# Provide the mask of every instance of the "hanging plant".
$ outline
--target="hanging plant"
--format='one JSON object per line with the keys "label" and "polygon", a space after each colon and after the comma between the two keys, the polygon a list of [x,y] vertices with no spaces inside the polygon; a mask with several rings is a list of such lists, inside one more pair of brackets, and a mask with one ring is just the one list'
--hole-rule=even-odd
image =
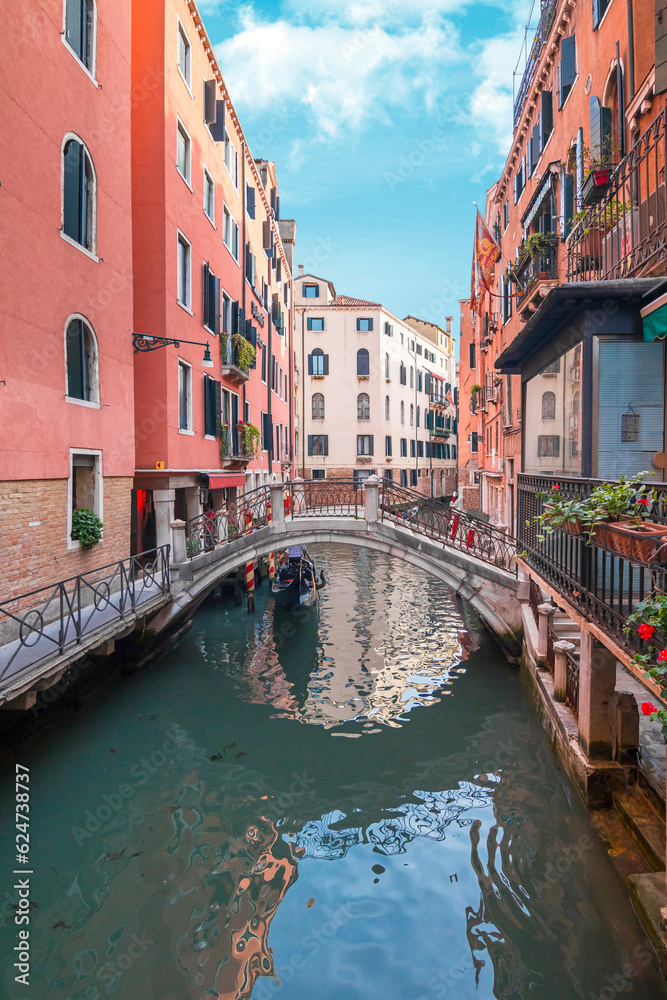
{"label": "hanging plant", "polygon": [[234,354],[239,366],[242,370],[247,371],[254,366],[256,357],[256,349],[246,338],[239,334],[234,334],[232,339],[234,346]]}
{"label": "hanging plant", "polygon": [[260,430],[249,422],[244,423],[240,423],[239,426],[242,431],[243,449],[246,455],[254,456],[257,452],[259,448],[261,436]]}
{"label": "hanging plant", "polygon": [[103,523],[97,515],[89,509],[83,508],[74,510],[72,514],[72,521],[71,538],[76,541],[79,541],[84,549],[90,549],[101,540],[102,536]]}

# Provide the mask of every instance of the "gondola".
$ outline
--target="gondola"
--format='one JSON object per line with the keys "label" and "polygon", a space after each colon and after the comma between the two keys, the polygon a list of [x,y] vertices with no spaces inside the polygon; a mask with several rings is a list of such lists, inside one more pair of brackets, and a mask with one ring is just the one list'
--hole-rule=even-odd
{"label": "gondola", "polygon": [[326,584],[323,571],[317,581],[315,566],[305,546],[294,546],[286,550],[286,563],[278,569],[271,585],[271,591],[275,598],[278,608],[291,609],[298,606],[305,607],[311,606],[317,602],[319,592]]}

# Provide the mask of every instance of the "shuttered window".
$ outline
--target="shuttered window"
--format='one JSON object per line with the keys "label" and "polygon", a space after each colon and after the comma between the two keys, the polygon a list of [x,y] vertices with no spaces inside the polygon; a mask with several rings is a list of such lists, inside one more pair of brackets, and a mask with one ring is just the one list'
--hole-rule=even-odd
{"label": "shuttered window", "polygon": [[371,332],[373,329],[373,318],[357,318],[357,331],[362,332]]}
{"label": "shuttered window", "polygon": [[95,5],[94,0],[67,0],[65,15],[65,37],[71,49],[93,76],[95,71]]}
{"label": "shuttered window", "polygon": [[73,137],[65,143],[63,154],[64,183],[63,188],[63,230],[66,235],[91,252],[95,251],[94,224],[96,191],[92,161],[84,145]]}
{"label": "shuttered window", "polygon": [[550,136],[554,126],[553,113],[553,103],[552,92],[543,90],[541,93],[541,106],[539,122],[539,136],[540,152],[543,150]]}
{"label": "shuttered window", "polygon": [[372,456],[374,453],[374,435],[357,435],[357,456]]}
{"label": "shuttered window", "polygon": [[593,28],[596,31],[609,5],[610,0],[592,0]]}
{"label": "shuttered window", "polygon": [[407,382],[407,370],[404,364],[401,361],[399,372],[399,378],[400,384],[405,386]]}
{"label": "shuttered window", "polygon": [[566,101],[577,75],[576,64],[576,42],[574,33],[571,37],[561,39],[561,60],[558,67],[558,108],[561,109]]}
{"label": "shuttered window", "polygon": [[328,435],[308,435],[308,455],[311,456],[315,455],[326,456],[328,455]]}
{"label": "shuttered window", "polygon": [[254,220],[256,216],[255,199],[255,190],[251,185],[247,184],[246,187],[246,210],[249,217]]}
{"label": "shuttered window", "polygon": [[318,348],[313,351],[308,357],[308,374],[318,376],[329,375],[329,356],[324,354],[322,350]]}
{"label": "shuttered window", "polygon": [[216,335],[220,333],[220,280],[210,269],[209,265],[205,262],[203,266],[203,325]]}
{"label": "shuttered window", "polygon": [[324,331],[324,317],[307,317],[307,327],[308,331],[320,332]]}
{"label": "shuttered window", "polygon": [[204,421],[205,435],[216,437],[220,437],[221,427],[221,383],[204,374]]}
{"label": "shuttered window", "polygon": [[602,106],[598,96],[593,95],[589,97],[590,132],[590,159],[601,162],[612,162],[613,158],[612,121],[612,109]]}
{"label": "shuttered window", "polygon": [[386,457],[392,457],[392,437],[388,435],[385,438],[385,453]]}
{"label": "shuttered window", "polygon": [[357,352],[357,376],[369,376],[369,353],[367,349],[363,348]]}

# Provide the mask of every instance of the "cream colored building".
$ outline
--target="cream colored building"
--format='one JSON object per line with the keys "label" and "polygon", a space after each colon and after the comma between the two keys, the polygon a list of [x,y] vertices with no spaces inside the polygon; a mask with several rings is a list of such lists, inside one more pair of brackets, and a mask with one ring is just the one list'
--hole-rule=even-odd
{"label": "cream colored building", "polygon": [[298,370],[295,469],[304,478],[365,478],[373,472],[436,498],[456,492],[457,443],[456,432],[454,344],[450,332],[412,317],[402,321],[378,303],[337,294],[330,279],[302,272],[295,279],[295,342]]}

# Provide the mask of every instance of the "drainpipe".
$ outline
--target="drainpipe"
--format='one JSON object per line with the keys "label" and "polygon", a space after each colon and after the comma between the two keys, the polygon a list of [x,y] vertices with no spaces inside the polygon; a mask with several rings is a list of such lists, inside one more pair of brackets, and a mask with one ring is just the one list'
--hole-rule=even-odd
{"label": "drainpipe", "polygon": [[305,405],[305,369],[306,365],[305,344],[305,308],[300,308],[301,318],[301,337],[302,355],[301,360],[302,368],[301,372],[302,384],[302,426],[301,430],[302,448],[302,461],[301,478],[305,480],[305,443],[306,437],[305,432],[306,428]]}
{"label": "drainpipe", "polygon": [[631,102],[634,98],[635,94],[635,85],[634,76],[635,72],[634,57],[634,36],[633,13],[633,0],[627,0],[628,34],[628,68],[629,98]]}
{"label": "drainpipe", "polygon": [[617,100],[618,106],[617,112],[618,120],[619,151],[621,159],[625,153],[625,129],[623,79],[620,57],[620,44],[617,40],[616,47],[616,56],[617,60],[616,69]]}
{"label": "drainpipe", "polygon": [[[246,241],[246,215],[245,208],[246,186],[246,146],[245,141],[242,141],[241,150],[241,159],[242,163],[241,178],[241,202],[242,224],[242,265],[241,269],[242,277],[242,308],[245,318],[246,300],[246,284],[247,264]],[[239,418],[245,422],[246,387],[244,382],[242,389],[242,413]],[[245,330],[243,334],[245,337]]]}

